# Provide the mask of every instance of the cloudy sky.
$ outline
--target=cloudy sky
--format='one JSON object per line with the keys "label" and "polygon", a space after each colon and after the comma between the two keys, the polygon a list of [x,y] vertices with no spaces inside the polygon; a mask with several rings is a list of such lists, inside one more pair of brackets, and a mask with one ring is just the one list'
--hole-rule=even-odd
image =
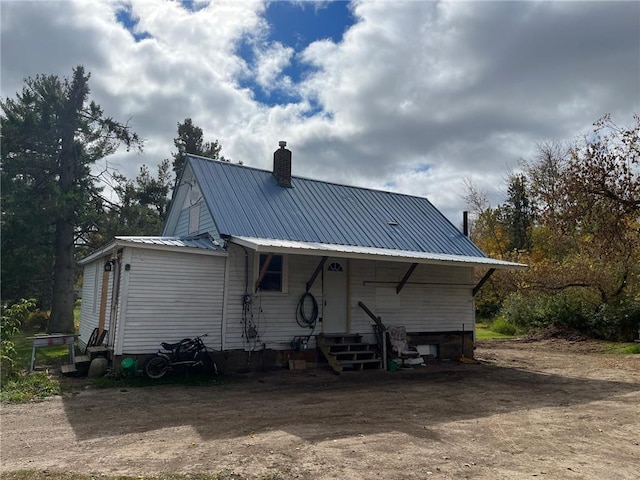
{"label": "cloudy sky", "polygon": [[532,158],[538,143],[549,140],[570,140],[590,131],[593,122],[608,112],[618,124],[631,124],[633,113],[640,113],[640,2],[504,2],[412,1],[290,2],[123,0],[1,1],[1,97],[14,96],[26,77],[42,73],[70,76],[73,67],[81,63],[91,74],[92,96],[111,117],[128,122],[146,140],[143,154],[120,152],[107,160],[124,174],[132,177],[143,162],[153,168],[174,150],[177,123],[189,117],[204,130],[206,140],[218,139],[224,156],[251,166],[269,169],[279,140],[286,140],[293,153],[294,175],[426,196],[458,225],[464,205],[464,179],[470,179],[498,203],[506,171],[517,168],[519,157]]}

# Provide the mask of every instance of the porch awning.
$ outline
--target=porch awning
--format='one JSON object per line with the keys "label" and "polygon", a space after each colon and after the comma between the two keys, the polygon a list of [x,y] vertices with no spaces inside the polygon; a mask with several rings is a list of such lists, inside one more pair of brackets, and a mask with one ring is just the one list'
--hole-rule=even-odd
{"label": "porch awning", "polygon": [[527,269],[527,264],[517,263],[482,257],[400,250],[371,247],[331,244],[313,242],[260,238],[240,236],[232,236],[227,238],[228,241],[259,252],[316,256],[327,256],[343,258],[363,259],[412,263],[445,265],[501,269]]}

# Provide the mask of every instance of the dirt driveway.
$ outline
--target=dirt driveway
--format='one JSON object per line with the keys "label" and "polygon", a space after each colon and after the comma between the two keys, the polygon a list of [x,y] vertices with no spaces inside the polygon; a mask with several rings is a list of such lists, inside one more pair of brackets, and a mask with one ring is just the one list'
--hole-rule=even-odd
{"label": "dirt driveway", "polygon": [[638,479],[640,468],[640,356],[615,356],[592,353],[597,347],[550,341],[533,343],[496,341],[482,343],[476,354],[484,363],[477,365],[447,363],[392,373],[375,371],[337,375],[321,370],[262,374],[218,386],[202,387],[165,386],[129,389],[85,390],[78,394],[27,405],[2,406],[1,472],[28,469],[104,474],[140,475],[172,472],[225,473],[227,478],[371,479],[439,478],[512,479],[541,477],[551,479]]}

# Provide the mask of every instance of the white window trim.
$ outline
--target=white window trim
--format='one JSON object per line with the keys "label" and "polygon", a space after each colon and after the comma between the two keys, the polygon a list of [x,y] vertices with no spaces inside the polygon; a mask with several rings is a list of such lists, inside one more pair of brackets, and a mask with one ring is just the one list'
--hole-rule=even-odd
{"label": "white window trim", "polygon": [[[279,295],[288,294],[289,260],[289,255],[286,254],[274,253],[274,255],[280,255],[283,257],[282,268],[283,269],[282,276],[282,291],[267,291],[259,290],[259,293],[265,295]],[[269,252],[255,252],[254,259],[254,268],[253,285],[255,286],[259,276],[260,272],[260,255],[264,254],[268,255]]]}

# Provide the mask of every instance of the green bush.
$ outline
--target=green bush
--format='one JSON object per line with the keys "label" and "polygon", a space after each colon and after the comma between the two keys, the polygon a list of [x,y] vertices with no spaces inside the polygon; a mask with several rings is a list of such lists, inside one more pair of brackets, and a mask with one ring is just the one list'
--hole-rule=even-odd
{"label": "green bush", "polygon": [[518,335],[519,331],[518,327],[514,324],[510,322],[503,317],[497,317],[490,325],[490,330],[504,335],[513,336]]}
{"label": "green bush", "polygon": [[14,366],[17,354],[14,341],[10,338],[19,333],[21,325],[24,323],[30,313],[35,307],[36,303],[35,299],[23,299],[10,306],[2,305],[2,312],[0,324],[0,380],[4,380],[14,375]]}
{"label": "green bush", "polygon": [[588,292],[576,290],[567,290],[556,294],[539,294],[535,296],[525,296],[521,294],[514,294],[506,300],[501,311],[501,316],[509,323],[522,330],[541,329],[551,326],[565,327],[576,330],[588,335],[608,340],[621,341],[631,341],[638,337],[638,330],[640,326],[640,302],[629,300],[613,304],[602,304],[598,306],[594,299],[589,297]]}
{"label": "green bush", "polygon": [[28,331],[39,332],[46,331],[49,319],[50,319],[50,311],[44,311],[37,309],[29,314],[25,321],[23,325],[23,331]]}
{"label": "green bush", "polygon": [[509,322],[524,330],[545,328],[552,325],[561,326],[582,330],[588,323],[590,305],[580,296],[567,291],[553,295],[541,294],[529,297],[519,294],[514,294],[507,299],[501,311],[501,315]]}
{"label": "green bush", "polygon": [[59,383],[56,379],[52,377],[46,372],[36,372],[31,374],[27,373],[15,375],[3,383],[0,393],[0,398],[2,402],[21,403],[43,399],[50,396],[59,395],[61,391]]}
{"label": "green bush", "polygon": [[640,330],[640,302],[631,300],[626,300],[615,304],[601,305],[592,317],[591,328],[593,334],[601,338],[614,341],[632,341],[639,338]]}

